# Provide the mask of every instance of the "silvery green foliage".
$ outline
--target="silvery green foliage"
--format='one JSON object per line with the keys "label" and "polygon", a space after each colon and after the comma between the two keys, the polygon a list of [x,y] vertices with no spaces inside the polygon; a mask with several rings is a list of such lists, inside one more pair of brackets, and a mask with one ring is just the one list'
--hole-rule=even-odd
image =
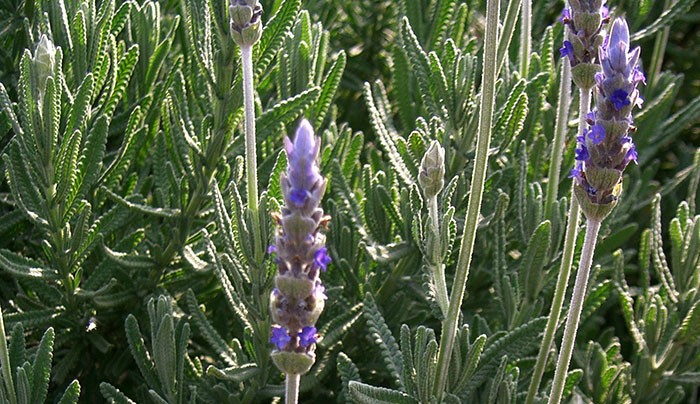
{"label": "silvery green foliage", "polygon": [[[256,218],[248,208],[244,189],[241,76],[228,1],[79,0],[0,0],[0,118],[3,182],[0,186],[0,302],[10,338],[9,351],[16,391],[29,391],[30,402],[77,401],[77,378],[82,402],[270,402],[284,395],[282,375],[270,360],[272,319],[268,306],[277,266],[266,250],[275,239],[273,214],[285,203],[280,180],[289,164],[282,138],[306,115],[320,140],[319,168],[329,183],[319,206],[332,217],[325,240],[334,265],[323,277],[328,299],[317,323],[316,362],[301,380],[301,402],[436,402],[432,375],[442,329],[425,264],[442,263],[450,290],[474,161],[482,59],[483,3],[459,0],[361,0],[350,2],[319,0],[262,0],[261,36],[253,47],[260,207]],[[676,0],[664,13],[661,2],[609,1],[611,15],[627,17],[633,43],[642,46],[648,85],[639,90],[646,104],[634,117],[639,166],[629,165],[623,176],[625,191],[603,226],[565,395],[586,402],[694,402],[698,393],[698,186],[700,159],[692,129],[700,117],[700,99],[691,84],[698,73],[654,70],[655,38],[671,25],[670,51],[697,14],[695,0]],[[444,402],[522,402],[550,302],[566,223],[570,179],[562,179],[554,206],[544,209],[544,188],[549,165],[558,87],[559,45],[568,34],[555,20],[564,3],[533,2],[533,50],[526,75],[518,73],[518,6],[503,10],[493,135],[474,257],[444,397]],[[420,184],[421,160],[435,140],[444,148],[444,185],[436,194],[439,234],[431,232],[429,206]],[[664,68],[700,64],[696,52],[665,52]],[[537,400],[545,400],[553,370],[549,361]],[[568,144],[563,166],[574,162],[574,144]],[[576,113],[568,114],[570,138]]]}

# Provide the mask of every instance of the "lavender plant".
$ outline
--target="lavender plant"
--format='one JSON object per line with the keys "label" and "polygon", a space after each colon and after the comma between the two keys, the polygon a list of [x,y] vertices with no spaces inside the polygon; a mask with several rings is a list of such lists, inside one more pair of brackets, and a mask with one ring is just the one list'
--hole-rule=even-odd
{"label": "lavender plant", "polygon": [[279,229],[270,251],[275,253],[278,273],[275,277],[275,286],[270,297],[270,310],[274,324],[270,341],[276,347],[271,354],[273,362],[287,377],[286,397],[288,403],[297,402],[299,377],[308,372],[315,360],[314,348],[318,337],[315,325],[325,305],[325,289],[320,279],[320,273],[326,271],[331,259],[325,246],[325,236],[320,231],[331,219],[323,213],[320,203],[326,188],[326,180],[321,176],[317,161],[320,148],[320,139],[316,138],[309,122],[304,119],[299,125],[293,142],[285,137],[285,147],[289,163],[287,171],[280,179],[285,204],[280,214],[274,217]]}
{"label": "lavender plant", "polygon": [[629,163],[637,160],[637,153],[629,131],[633,130],[632,108],[642,105],[636,85],[646,80],[638,65],[640,48],[630,49],[630,39],[627,24],[624,19],[616,19],[607,40],[598,50],[602,72],[596,73],[595,110],[586,116],[591,127],[577,138],[576,164],[570,175],[574,178],[574,194],[587,220],[585,239],[560,353],[549,402],[560,403],[565,378],[571,357],[596,242],[602,220],[606,218],[615,206],[622,192],[622,173]]}
{"label": "lavender plant", "polygon": [[[698,395],[698,283],[700,155],[696,128],[700,118],[696,41],[698,3],[693,0],[650,2],[583,0],[565,2],[434,0],[176,0],[1,0],[0,5],[0,172],[0,338],[0,402],[76,402],[80,402],[199,403],[339,402],[478,402],[546,402],[552,385],[564,375],[562,401],[696,403]],[[577,254],[586,241],[579,231],[579,205],[591,204],[590,216],[609,208],[610,200],[617,204],[601,223],[587,288],[577,287],[581,310],[569,371],[555,370],[553,347],[571,267],[591,254]],[[634,88],[633,50],[620,51],[603,38],[612,32],[612,17],[624,15],[648,73],[648,85]],[[635,112],[634,101],[644,96],[644,108]],[[566,168],[578,163],[572,181]],[[558,25],[555,12],[567,8]]]}

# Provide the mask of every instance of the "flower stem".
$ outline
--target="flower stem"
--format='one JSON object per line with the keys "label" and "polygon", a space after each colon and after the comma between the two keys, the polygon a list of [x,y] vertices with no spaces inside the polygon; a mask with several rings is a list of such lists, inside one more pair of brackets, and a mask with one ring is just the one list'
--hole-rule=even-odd
{"label": "flower stem", "polygon": [[[525,404],[532,404],[539,389],[549,351],[556,332],[570,275],[578,229],[580,213],[580,208],[573,194],[573,189],[570,195],[570,205],[561,262],[549,317],[546,326],[526,398]],[[557,151],[555,149],[561,149],[564,142],[563,138],[566,133],[566,114],[561,115],[563,93],[560,94],[555,131],[556,137],[552,157],[552,163],[561,160],[561,150]],[[583,89],[580,92],[579,121],[578,130],[581,134],[585,127],[585,117],[589,109],[591,92]],[[562,70],[562,78],[561,89],[569,92],[571,82],[569,63],[564,60]],[[556,163],[559,167],[553,174],[550,166],[550,182],[555,175],[558,180],[561,163]],[[548,183],[547,192],[547,199],[550,203],[550,193],[558,194],[552,190]],[[567,81],[569,85],[564,84],[564,75],[568,73]]]}
{"label": "flower stem", "polygon": [[531,29],[532,21],[531,17],[532,5],[531,0],[522,0],[521,21],[521,44],[520,49],[521,53],[520,58],[520,73],[521,77],[526,78],[528,74],[529,66],[529,60],[531,49]]}
{"label": "flower stem", "polygon": [[[566,138],[567,130],[567,121],[571,98],[571,68],[568,61],[562,59],[560,75],[560,88],[554,132],[554,139],[548,175],[548,180],[546,190],[546,200],[544,210],[544,217],[548,219],[551,215],[553,206],[558,196],[558,192],[563,149]],[[586,110],[583,116],[588,112],[588,105],[586,105]]]}
{"label": "flower stem", "polygon": [[586,290],[596,242],[601,223],[602,222],[588,219],[586,226],[586,232],[578,271],[571,300],[561,347],[549,400],[549,404],[559,404],[562,397],[565,382],[572,354]]}
{"label": "flower stem", "polygon": [[463,299],[470,267],[482,199],[488,159],[488,151],[491,137],[495,92],[496,70],[496,55],[498,39],[497,31],[499,20],[499,0],[487,0],[486,27],[484,45],[484,57],[481,96],[481,103],[475,160],[471,183],[463,236],[461,242],[455,277],[449,300],[448,314],[443,322],[434,387],[434,395],[441,401],[446,386],[449,364],[456,335],[461,306]]}
{"label": "flower stem", "polygon": [[297,404],[298,402],[300,379],[301,376],[298,374],[286,374],[285,393],[285,404]]}
{"label": "flower stem", "polygon": [[440,230],[438,218],[438,212],[437,195],[433,195],[428,202],[428,208],[432,224],[433,235],[432,268],[433,276],[435,283],[437,302],[440,308],[442,315],[446,318],[448,311],[449,301],[445,276],[444,270],[444,266],[441,262],[439,255],[440,255]]}
{"label": "flower stem", "polygon": [[[651,64],[649,71],[649,84],[653,86],[656,82],[660,73],[663,62],[665,50],[667,45],[670,29],[669,27],[665,27],[662,31],[658,33],[656,37],[652,55]],[[671,4],[671,0],[666,0],[664,4],[664,11],[668,9]],[[676,0],[673,1],[675,4]]]}
{"label": "flower stem", "polygon": [[244,114],[245,137],[246,149],[245,153],[247,182],[247,186],[248,206],[256,218],[258,210],[258,194],[257,171],[256,143],[255,124],[254,95],[252,57],[252,45],[244,45],[240,47],[243,75]]}
{"label": "flower stem", "polygon": [[2,376],[5,386],[5,390],[10,404],[17,404],[17,397],[14,389],[8,348],[6,340],[6,336],[2,311],[0,306],[0,365],[2,368]]}

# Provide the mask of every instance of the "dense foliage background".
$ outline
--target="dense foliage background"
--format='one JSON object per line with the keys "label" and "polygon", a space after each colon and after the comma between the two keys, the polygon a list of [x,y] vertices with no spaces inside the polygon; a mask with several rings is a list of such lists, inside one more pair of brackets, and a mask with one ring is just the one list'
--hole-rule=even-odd
{"label": "dense foliage background", "polygon": [[[1,0],[0,5],[0,120],[3,180],[0,189],[0,303],[9,344],[10,368],[17,391],[29,392],[25,402],[198,402],[268,402],[283,394],[282,376],[270,361],[268,297],[276,267],[266,253],[274,228],[271,216],[282,205],[279,177],[287,165],[282,140],[306,116],[322,138],[321,172],[330,180],[322,206],[331,217],[327,243],[333,262],[324,277],[328,298],[321,320],[316,364],[302,380],[302,402],[350,401],[349,381],[358,381],[351,396],[360,403],[380,394],[369,385],[405,392],[419,402],[432,387],[423,385],[440,336],[441,316],[425,269],[435,258],[426,250],[428,211],[417,181],[421,158],[433,138],[445,147],[445,187],[438,199],[448,286],[452,284],[458,242],[462,233],[476,138],[484,22],[484,2],[465,0],[262,0],[264,33],[254,50],[260,202],[258,218],[247,209],[243,163],[242,94],[237,47],[230,38],[227,1]],[[603,225],[566,392],[587,402],[698,402],[700,381],[700,152],[700,4],[690,0],[661,1],[609,1],[612,14],[628,19],[635,44],[640,46],[648,84],[640,90],[646,102],[635,118],[639,165],[627,169],[622,201]],[[520,70],[519,31],[514,13],[520,2],[502,2],[501,15],[507,35],[501,35],[495,121],[477,241],[448,388],[450,399],[465,402],[521,402],[528,385],[559,267],[568,203],[578,100],[574,93],[560,184],[551,204],[546,196],[559,82],[562,25],[556,23],[563,1],[533,2],[532,52],[527,71]],[[538,399],[547,396],[554,358],[547,368]]]}

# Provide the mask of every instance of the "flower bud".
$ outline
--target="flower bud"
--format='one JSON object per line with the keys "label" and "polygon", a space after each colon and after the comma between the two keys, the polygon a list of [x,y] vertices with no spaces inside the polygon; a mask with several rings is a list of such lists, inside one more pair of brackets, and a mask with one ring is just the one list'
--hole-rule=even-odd
{"label": "flower bud", "polygon": [[263,9],[258,0],[231,0],[229,8],[231,36],[239,46],[252,46],[260,39],[262,32],[262,26],[261,17]]}
{"label": "flower bud", "polygon": [[426,198],[430,198],[438,194],[442,189],[444,185],[445,165],[444,148],[436,141],[432,141],[421,162],[421,168],[418,176],[418,180]]}

